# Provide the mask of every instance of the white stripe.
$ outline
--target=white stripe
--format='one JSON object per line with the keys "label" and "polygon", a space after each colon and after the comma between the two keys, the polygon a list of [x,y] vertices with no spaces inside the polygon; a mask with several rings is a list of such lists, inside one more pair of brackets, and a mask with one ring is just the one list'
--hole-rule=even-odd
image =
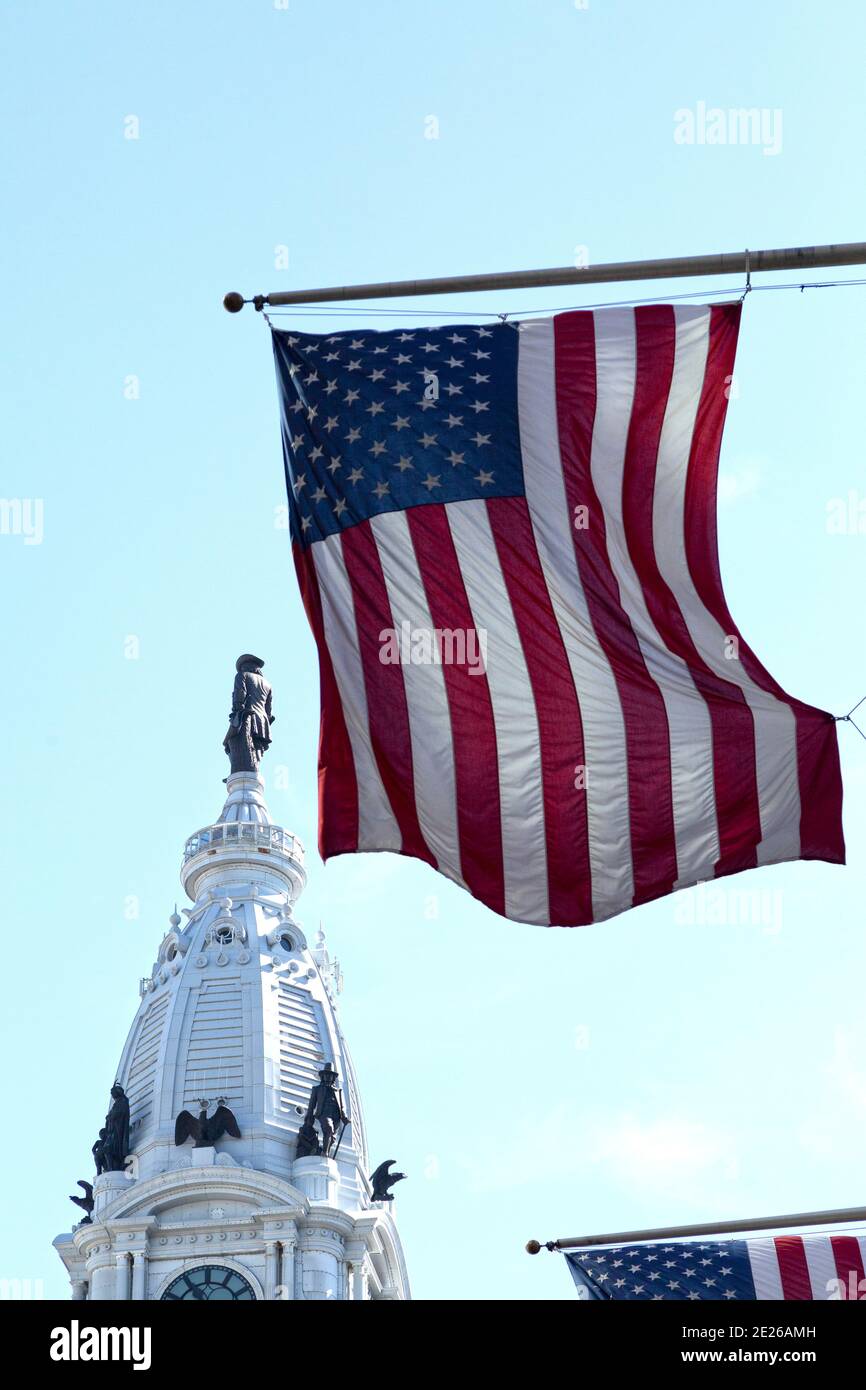
{"label": "white stripe", "polygon": [[359,646],[352,592],[342,553],[340,534],[335,534],[311,546],[321,593],[325,639],[331,656],[352,750],[358,787],[359,813],[358,850],[401,850],[402,837],[381,779],[372,750],[362,661]]}
{"label": "white stripe", "polygon": [[830,1237],[815,1234],[804,1236],[803,1241],[813,1301],[828,1301],[836,1291],[838,1275]]}
{"label": "white stripe", "polygon": [[788,705],[754,683],[739,660],[725,658],[729,637],[701,602],[688,567],[685,544],[685,492],[689,455],[702,389],[709,344],[710,308],[684,306],[676,308],[676,341],[673,380],[659,445],[653,508],[653,542],[658,569],[675,596],[695,646],[712,672],[742,689],[754,719],[757,786],[762,834],[758,863],[779,862],[799,857],[800,802],[797,763],[795,715]]}
{"label": "white stripe", "polygon": [[[401,664],[406,695],[412,753],[415,798],[418,820],[425,841],[435,855],[439,870],[465,888],[460,862],[453,741],[444,672],[439,664]],[[433,623],[404,510],[371,517],[370,526],[376,541],[395,628],[400,633],[403,622],[413,631],[421,630],[432,635]]]}
{"label": "white stripe", "polygon": [[526,499],[545,582],[568,658],[579,703],[583,730],[589,855],[594,920],[601,920],[631,907],[634,891],[632,868],[625,729],[616,681],[592,624],[576,560],[559,447],[555,378],[554,320],[546,319],[521,325],[518,367],[518,407]]}
{"label": "white stripe", "polygon": [[495,724],[499,781],[506,916],[517,920],[545,924],[549,922],[546,840],[542,785],[540,740],[534,697],[516,623],[498,558],[484,500],[476,500],[447,504],[445,508],[475,627],[487,634],[487,675]]}
{"label": "white stripe", "polygon": [[780,1269],[774,1240],[769,1237],[747,1240],[747,1248],[757,1300],[770,1300],[781,1301],[784,1297]]}
{"label": "white stripe", "polygon": [[713,771],[712,729],[706,704],[697,691],[686,663],[668,650],[649,616],[641,585],[629,555],[624,529],[622,500],[625,454],[635,390],[636,362],[635,317],[632,308],[594,314],[597,370],[597,400],[591,459],[592,478],[604,513],[610,564],[619,586],[621,604],[630,620],[648,670],[661,692],[668,718],[674,824],[679,888],[712,877],[719,850]]}

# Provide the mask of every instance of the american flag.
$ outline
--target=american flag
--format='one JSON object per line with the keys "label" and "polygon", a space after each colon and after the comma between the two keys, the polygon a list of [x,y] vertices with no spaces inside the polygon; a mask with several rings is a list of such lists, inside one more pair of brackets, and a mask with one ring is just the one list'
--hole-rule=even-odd
{"label": "american flag", "polygon": [[501,915],[531,923],[572,926],[600,920],[680,888],[756,866],[804,858],[844,862],[837,736],[832,716],[787,696],[750,651],[727,610],[720,579],[715,518],[717,465],[740,320],[739,304],[706,307],[657,306],[567,313],[535,321],[317,335],[274,330],[293,549],[303,598],[319,651],[322,709],[319,772],[321,854],[387,850],[425,860]]}
{"label": "american flag", "polygon": [[566,1257],[580,1296],[596,1300],[660,1301],[743,1301],[786,1300],[835,1301],[866,1298],[864,1262],[866,1255],[866,1234],[851,1233],[827,1235],[791,1235],[730,1240],[625,1246],[569,1252]]}

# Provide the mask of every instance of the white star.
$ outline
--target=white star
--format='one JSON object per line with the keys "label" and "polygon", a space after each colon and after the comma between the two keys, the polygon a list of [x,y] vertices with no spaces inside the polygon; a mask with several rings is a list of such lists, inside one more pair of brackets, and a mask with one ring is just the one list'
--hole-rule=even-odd
{"label": "white star", "polygon": [[397,353],[393,360],[399,365],[411,363],[412,359],[411,356],[403,353]]}
{"label": "white star", "polygon": [[385,407],[383,403],[374,401],[367,409],[366,413],[370,413],[373,417],[383,412]]}
{"label": "white star", "polygon": [[377,498],[381,499],[389,492],[390,484],[386,481],[380,481],[373,490]]}
{"label": "white star", "polygon": [[304,384],[307,385],[311,384],[319,380],[318,372],[313,372],[304,379]]}
{"label": "white star", "polygon": [[463,425],[463,417],[452,414],[449,414],[446,418],[446,425],[452,429]]}
{"label": "white star", "polygon": [[333,508],[335,514],[338,519],[342,516],[342,512],[347,508],[347,500],[340,498]]}
{"label": "white star", "polygon": [[339,360],[339,352],[333,351],[324,356],[323,361],[334,361]]}
{"label": "white star", "polygon": [[403,472],[414,467],[409,456],[400,456],[398,460],[397,467]]}
{"label": "white star", "polygon": [[449,340],[453,343],[466,343],[466,338],[456,333],[450,335]]}
{"label": "white star", "polygon": [[299,450],[305,444],[305,436],[301,434],[298,434],[290,438],[290,444],[293,451]]}
{"label": "white star", "polygon": [[302,488],[306,486],[306,478],[304,474],[299,474],[293,484],[293,489],[297,497]]}
{"label": "white star", "polygon": [[331,395],[336,390],[338,389],[337,384],[337,380],[333,379],[328,381],[323,394]]}
{"label": "white star", "polygon": [[373,349],[374,355],[379,354],[385,353],[388,349],[384,346],[377,346]]}
{"label": "white star", "polygon": [[430,492],[433,488],[441,486],[440,479],[441,475],[433,475],[429,473],[423,483],[423,484]]}
{"label": "white star", "polygon": [[386,447],[384,443],[380,441],[374,442],[369,451],[373,453],[376,458],[386,451]]}
{"label": "white star", "polygon": [[359,398],[360,392],[351,388],[344,398],[344,403],[351,405]]}
{"label": "white star", "polygon": [[338,417],[328,417],[323,427],[329,433],[338,426]]}
{"label": "white star", "polygon": [[419,441],[425,449],[435,444],[438,437],[434,434],[423,433]]}
{"label": "white star", "polygon": [[446,360],[446,365],[451,368],[458,368],[464,366],[463,360],[457,359],[453,356]]}
{"label": "white star", "polygon": [[312,523],[311,518],[304,516],[301,521],[301,528],[303,534],[311,527]]}
{"label": "white star", "polygon": [[422,350],[426,353],[439,351],[438,345],[429,343],[422,344]]}
{"label": "white star", "polygon": [[485,375],[477,372],[470,378],[477,384],[489,383],[490,379],[489,375]]}
{"label": "white star", "polygon": [[318,411],[316,406],[307,406],[306,413],[308,420],[312,421],[317,417]]}
{"label": "white star", "polygon": [[317,461],[324,453],[322,446],[317,446],[311,450],[309,458],[311,462]]}
{"label": "white star", "polygon": [[403,342],[409,341],[413,340],[415,335],[412,333],[408,333],[404,332],[398,336],[398,341]]}
{"label": "white star", "polygon": [[463,463],[465,459],[465,454],[456,452],[452,450],[448,457],[448,461],[455,467]]}
{"label": "white star", "polygon": [[483,351],[479,349],[474,351],[472,355],[479,359],[488,359],[492,355],[488,352]]}
{"label": "white star", "polygon": [[398,415],[393,422],[393,427],[398,431],[408,427],[410,423],[409,417],[402,417]]}
{"label": "white star", "polygon": [[361,432],[359,428],[352,427],[346,437],[346,441],[349,445],[355,442],[361,437]]}
{"label": "white star", "polygon": [[409,390],[410,388],[409,384],[398,380],[390,389],[398,394]]}
{"label": "white star", "polygon": [[365,340],[356,339],[352,339],[348,345],[350,350],[356,350],[362,348]]}
{"label": "white star", "polygon": [[732,1299],[736,1298],[736,1293],[732,1290],[724,1290],[724,1297],[727,1299]]}
{"label": "white star", "polygon": [[[476,435],[472,437],[472,442],[479,448],[490,444],[491,434],[482,434],[476,431]],[[653,1259],[658,1258],[655,1256],[651,1256],[647,1258]]]}
{"label": "white star", "polygon": [[483,412],[489,410],[489,402],[476,401],[471,404],[471,408],[477,413]]}
{"label": "white star", "polygon": [[348,482],[354,484],[364,477],[363,470],[356,467],[351,472],[348,477]]}
{"label": "white star", "polygon": [[492,331],[486,329],[482,327],[476,327],[475,330],[478,333],[479,337],[492,337]]}
{"label": "white star", "polygon": [[386,374],[384,369],[374,369],[369,376],[369,379],[374,382],[378,381],[384,378]]}
{"label": "white star", "polygon": [[360,359],[354,359],[349,361],[347,365],[347,370],[350,371],[361,370],[361,363]]}
{"label": "white star", "polygon": [[317,503],[323,501],[327,495],[325,490],[321,485],[312,495],[312,500]]}
{"label": "white star", "polygon": [[475,479],[479,484],[481,486],[491,485],[494,480],[494,475],[492,472],[488,472],[481,470],[478,475],[475,475]]}
{"label": "white star", "polygon": [[330,463],[327,466],[327,471],[333,474],[341,467],[341,460],[340,456],[333,456]]}
{"label": "white star", "polygon": [[449,395],[452,395],[462,393],[462,387],[449,382],[445,389]]}

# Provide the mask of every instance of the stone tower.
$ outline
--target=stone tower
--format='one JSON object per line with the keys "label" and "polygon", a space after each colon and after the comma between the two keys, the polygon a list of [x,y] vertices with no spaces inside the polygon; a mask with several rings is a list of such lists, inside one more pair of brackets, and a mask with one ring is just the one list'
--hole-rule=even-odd
{"label": "stone tower", "polygon": [[[408,1299],[410,1286],[390,1202],[373,1200],[359,1086],[336,1011],[341,976],[320,932],[311,946],[293,913],[306,881],[303,846],[295,836],[271,822],[255,757],[241,757],[226,735],[233,767],[219,820],[186,840],[181,871],[182,885],[193,905],[184,921],[174,912],[150,973],[140,984],[141,1000],[115,1075],[129,1100],[129,1154],[123,1170],[106,1171],[94,1179],[92,1216],[55,1240],[77,1299]],[[342,1111],[349,1119],[329,1137],[320,1123],[307,1117],[312,1088],[330,1070],[336,1071]],[[177,1145],[176,1120],[185,1110],[196,1121],[206,1103],[209,1116],[220,1103],[232,1113],[240,1138],[226,1132],[210,1141],[206,1124]],[[235,728],[245,729],[243,707]]]}

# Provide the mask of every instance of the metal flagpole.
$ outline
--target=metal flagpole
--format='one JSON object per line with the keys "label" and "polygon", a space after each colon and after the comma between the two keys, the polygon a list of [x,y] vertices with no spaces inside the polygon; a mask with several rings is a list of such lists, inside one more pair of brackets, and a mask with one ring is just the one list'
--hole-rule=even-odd
{"label": "metal flagpole", "polygon": [[571,266],[523,271],[375,283],[275,292],[246,299],[236,291],[224,296],[223,306],[231,313],[238,313],[246,303],[253,303],[256,308],[368,299],[377,299],[472,292],[720,275],[748,272],[798,270],[866,263],[866,241],[818,246],[786,248],[610,263],[580,268]]}
{"label": "metal flagpole", "polygon": [[673,1238],[745,1232],[806,1226],[837,1224],[866,1221],[866,1207],[794,1214],[687,1226],[667,1227],[565,1238],[543,1243],[530,1239],[525,1248],[529,1254],[537,1254],[543,1248],[553,1251],[587,1246],[618,1245]]}

